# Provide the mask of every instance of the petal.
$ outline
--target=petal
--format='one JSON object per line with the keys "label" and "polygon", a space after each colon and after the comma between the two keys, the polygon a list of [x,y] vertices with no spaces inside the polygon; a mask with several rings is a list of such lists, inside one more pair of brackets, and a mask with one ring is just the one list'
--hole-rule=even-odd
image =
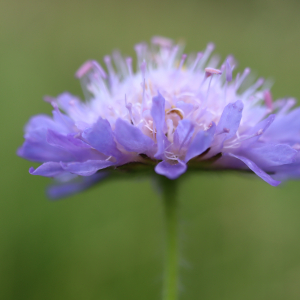
{"label": "petal", "polygon": [[76,128],[73,120],[68,116],[62,113],[56,105],[54,110],[52,111],[53,117],[54,122],[60,127],[60,132],[65,134],[75,132],[75,128]]}
{"label": "petal", "polygon": [[34,116],[28,121],[28,122],[25,127],[25,132],[28,133],[29,133],[40,128],[44,128],[46,129],[50,128],[54,130],[60,130],[60,127],[54,122],[52,118],[47,115],[43,115],[42,114]]}
{"label": "petal", "polygon": [[260,122],[245,133],[248,136],[254,136],[247,139],[242,143],[242,147],[247,147],[249,146],[258,140],[262,134],[266,131],[273,122],[275,118],[275,116],[276,115],[272,114],[265,119]]}
{"label": "petal", "polygon": [[[69,159],[66,161],[76,161],[99,160],[105,160],[106,156],[99,152],[94,150],[91,146],[87,144],[83,141],[70,135],[62,135],[58,133],[48,129],[47,137],[47,141],[49,145],[54,146],[58,148],[63,149],[69,153]],[[65,161],[64,159],[60,161]]]}
{"label": "petal", "polygon": [[115,163],[109,161],[103,160],[89,160],[85,162],[77,162],[65,163],[61,162],[61,167],[66,171],[75,174],[83,176],[90,176],[97,172],[98,170],[106,168],[110,166],[115,165]]}
{"label": "petal", "polygon": [[121,156],[122,154],[117,148],[114,139],[113,132],[110,125],[108,121],[99,117],[98,121],[95,123],[93,127],[88,129],[83,132],[82,136],[85,141],[97,150],[102,153],[108,156],[112,156],[117,158]]}
{"label": "petal", "polygon": [[196,136],[194,138],[188,150],[185,158],[185,162],[187,162],[194,157],[199,155],[201,154],[209,148],[213,140],[216,129],[216,127],[215,123],[212,123],[212,126],[206,131],[202,131],[198,132]]}
{"label": "petal", "polygon": [[185,117],[186,116],[193,111],[194,107],[194,105],[190,103],[187,103],[183,101],[177,101],[176,104],[176,108],[177,108],[181,109],[184,113]]}
{"label": "petal", "polygon": [[275,142],[276,141],[280,143],[287,143],[291,144],[295,143],[299,143],[300,137],[299,139],[300,123],[300,109],[299,107],[284,115],[278,115],[272,124],[269,128],[263,138],[267,138]]}
{"label": "petal", "polygon": [[114,131],[117,141],[126,149],[124,150],[140,153],[145,153],[150,151],[154,148],[155,144],[151,138],[143,134],[140,129],[126,121],[119,118],[116,122],[115,127],[115,131]]}
{"label": "petal", "polygon": [[165,100],[163,96],[159,93],[158,92],[158,96],[152,98],[152,103],[151,114],[155,125],[156,131],[156,137],[157,141],[158,149],[154,157],[159,159],[163,156],[165,148],[164,143],[164,133],[163,131],[165,123]]}
{"label": "petal", "polygon": [[276,166],[293,163],[294,159],[298,152],[294,149],[288,145],[284,144],[276,144],[278,145],[271,144],[267,144],[259,147],[252,147],[248,149],[246,153],[249,158],[259,165],[263,167]]}
{"label": "petal", "polygon": [[235,155],[231,153],[229,153],[229,155],[238,159],[245,163],[248,167],[250,169],[257,175],[272,186],[276,186],[280,184],[281,182],[275,180],[261,169],[252,161],[242,156]]}
{"label": "petal", "polygon": [[158,174],[163,175],[172,180],[177,178],[185,172],[187,168],[186,164],[182,161],[179,160],[177,164],[169,164],[168,162],[164,161],[161,162],[157,164],[155,168],[155,172]]}
{"label": "petal", "polygon": [[69,182],[66,182],[49,186],[47,190],[47,194],[49,198],[55,200],[75,194],[84,190],[92,186],[105,179],[109,174],[109,172],[99,172],[95,174],[88,177],[84,177],[76,178],[76,179]]}
{"label": "petal", "polygon": [[230,103],[225,107],[218,124],[216,130],[216,134],[219,134],[226,133],[226,137],[225,140],[232,138],[236,133],[239,127],[240,122],[242,117],[243,105],[242,101],[239,100],[233,103]]}
{"label": "petal", "polygon": [[190,141],[192,137],[194,131],[194,127],[192,123],[192,122],[187,119],[184,119],[179,122],[175,132],[174,135],[174,144],[175,148],[179,150],[185,145],[189,144]]}
{"label": "petal", "polygon": [[54,161],[58,162],[62,160],[65,161],[70,161],[70,153],[63,149],[49,145],[46,140],[46,131],[43,127],[39,129],[32,132],[30,138],[27,138],[21,147],[18,149],[17,154],[22,157],[29,160],[37,162],[41,162]]}
{"label": "petal", "polygon": [[38,175],[48,177],[54,177],[60,175],[65,172],[63,168],[61,166],[59,162],[47,162],[35,169],[32,166],[29,170],[29,173],[32,175]]}

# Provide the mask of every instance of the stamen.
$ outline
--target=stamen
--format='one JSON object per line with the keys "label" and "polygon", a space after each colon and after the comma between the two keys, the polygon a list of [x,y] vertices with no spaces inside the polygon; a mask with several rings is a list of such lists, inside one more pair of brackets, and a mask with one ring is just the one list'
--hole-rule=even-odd
{"label": "stamen", "polygon": [[230,65],[229,61],[227,58],[225,66],[226,74],[226,80],[227,82],[231,82],[232,80],[232,69]]}
{"label": "stamen", "polygon": [[98,73],[102,76],[100,77],[106,78],[107,76],[105,72],[101,66],[97,61],[91,60],[86,62],[77,70],[77,71],[75,74],[76,77],[80,79],[90,71],[94,69],[94,70],[98,71]]}
{"label": "stamen", "polygon": [[134,48],[136,52],[137,58],[137,65],[140,66],[142,62],[142,61],[145,57],[145,53],[147,48],[147,44],[145,43],[138,43],[140,44],[136,44]]}
{"label": "stamen", "polygon": [[222,71],[218,69],[212,68],[208,68],[210,67],[206,68],[205,69],[205,76],[208,77],[212,76],[213,75],[221,75],[222,73]]}
{"label": "stamen", "polygon": [[111,59],[109,55],[108,55],[104,57],[104,61],[108,70],[109,73],[109,77],[110,81],[109,79],[110,87],[116,86],[115,85],[118,81],[118,80],[113,67],[112,64]]}
{"label": "stamen", "polygon": [[243,97],[246,98],[252,94],[264,83],[264,79],[263,78],[259,78],[254,85],[251,86],[243,93]]}
{"label": "stamen", "polygon": [[268,90],[267,89],[264,93],[264,100],[266,105],[270,110],[271,112],[273,109],[273,104],[272,95],[270,91]]}
{"label": "stamen", "polygon": [[175,60],[177,54],[179,50],[179,46],[177,45],[173,47],[173,50],[172,48],[168,61],[169,59],[168,64],[168,69],[170,69],[172,67]]}
{"label": "stamen", "polygon": [[172,113],[178,114],[177,115],[180,117],[181,121],[184,117],[184,113],[181,109],[177,108],[173,108],[169,110],[168,110],[166,114],[168,115]]}
{"label": "stamen", "polygon": [[212,43],[209,43],[206,48],[199,62],[199,68],[203,68],[209,57],[213,51],[215,47],[216,46]]}
{"label": "stamen", "polygon": [[239,73],[236,79],[236,84],[235,88],[237,91],[245,79],[249,74],[250,72],[250,68],[246,68],[243,73],[241,77],[240,78]]}
{"label": "stamen", "polygon": [[119,51],[115,50],[114,52],[113,50],[112,57],[114,62],[117,69],[118,73],[121,73],[123,76],[125,78],[127,74],[127,67],[124,61],[124,59]]}
{"label": "stamen", "polygon": [[257,133],[256,134],[257,136],[262,135],[264,131],[262,130],[264,129],[259,129]]}
{"label": "stamen", "polygon": [[151,41],[152,44],[160,46],[164,48],[171,48],[173,44],[173,41],[170,39],[164,37],[158,36],[154,36]]}
{"label": "stamen", "polygon": [[132,71],[132,58],[131,57],[127,57],[126,60],[126,62],[128,70],[129,76],[131,77],[133,72]]}
{"label": "stamen", "polygon": [[104,61],[109,72],[109,74],[112,78],[115,74],[115,73],[112,65],[110,56],[108,55],[107,55],[104,57]]}
{"label": "stamen", "polygon": [[192,131],[194,129],[193,126],[190,126],[190,127],[187,133],[180,146],[178,150],[179,153],[185,143],[189,135]]}
{"label": "stamen", "polygon": [[192,72],[195,70],[200,60],[203,56],[203,53],[202,52],[198,52],[194,63],[191,69],[189,70]]}
{"label": "stamen", "polygon": [[206,104],[209,94],[211,84],[213,76],[214,75],[221,75],[222,73],[222,71],[218,69],[210,68],[205,68],[205,78],[204,80],[209,77],[211,77],[209,83],[207,91],[207,95],[206,96],[205,101],[204,103]]}
{"label": "stamen", "polygon": [[91,70],[93,66],[92,61],[88,61],[86,62],[79,68],[75,74],[76,77],[80,79],[81,78]]}
{"label": "stamen", "polygon": [[185,55],[184,53],[181,58],[180,64],[179,65],[178,70],[182,70],[181,69],[187,57],[186,53]]}
{"label": "stamen", "polygon": [[146,62],[144,59],[140,67],[142,74],[143,80],[142,84],[143,90],[142,100],[141,113],[143,112],[145,103],[145,96],[146,84],[145,80],[146,66]]}
{"label": "stamen", "polygon": [[130,103],[127,102],[127,97],[125,93],[125,106],[127,109],[129,113],[131,121],[132,124],[135,125],[134,118],[133,120],[132,107],[132,103],[128,102]]}

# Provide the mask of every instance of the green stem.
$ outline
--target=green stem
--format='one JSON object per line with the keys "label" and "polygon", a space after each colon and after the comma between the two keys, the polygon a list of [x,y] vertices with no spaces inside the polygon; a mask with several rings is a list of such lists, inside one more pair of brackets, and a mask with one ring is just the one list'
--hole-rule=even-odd
{"label": "green stem", "polygon": [[177,181],[175,180],[172,181],[165,178],[161,181],[161,186],[163,190],[164,213],[165,217],[166,229],[166,242],[165,265],[164,283],[163,292],[163,300],[178,300],[178,213],[177,190]]}

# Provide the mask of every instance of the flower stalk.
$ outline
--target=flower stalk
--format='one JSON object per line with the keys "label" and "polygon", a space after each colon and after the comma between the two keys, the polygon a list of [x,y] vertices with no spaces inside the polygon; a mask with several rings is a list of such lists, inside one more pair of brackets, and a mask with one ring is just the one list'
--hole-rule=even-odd
{"label": "flower stalk", "polygon": [[177,180],[172,181],[168,179],[163,178],[161,186],[162,187],[162,191],[164,210],[166,242],[165,257],[165,264],[163,288],[163,300],[178,300],[178,262],[179,258],[178,243],[178,212],[177,189]]}

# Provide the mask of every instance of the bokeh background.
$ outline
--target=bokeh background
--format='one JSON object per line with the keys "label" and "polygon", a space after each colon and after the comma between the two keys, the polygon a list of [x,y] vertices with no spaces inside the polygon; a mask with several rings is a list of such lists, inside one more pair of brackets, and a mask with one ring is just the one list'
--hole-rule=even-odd
{"label": "bokeh background", "polygon": [[[80,86],[72,74],[86,60],[92,58],[102,61],[103,56],[118,47],[125,54],[134,55],[133,46],[136,42],[145,41],[158,34],[187,42],[187,52],[202,50],[209,41],[216,42],[216,51],[224,58],[232,52],[239,62],[239,71],[249,65],[258,75],[275,80],[273,94],[275,98],[289,96],[300,98],[299,77],[300,55],[300,2],[296,0],[215,1],[179,0],[111,1],[1,0],[0,5],[0,120],[1,124],[0,253],[0,299],[7,300],[69,300],[160,299],[162,279],[163,228],[161,203],[149,179],[109,181],[83,193],[58,202],[51,202],[46,199],[44,189],[50,183],[48,179],[30,176],[27,170],[32,164],[16,156],[16,149],[23,143],[22,128],[32,114],[50,113],[51,107],[41,99],[45,94],[54,96],[66,90],[81,95]],[[289,182],[277,188],[271,187],[257,177],[234,174],[214,174],[198,173],[181,182],[179,194],[181,210],[181,299],[229,300],[287,300],[300,299],[300,182]]]}

